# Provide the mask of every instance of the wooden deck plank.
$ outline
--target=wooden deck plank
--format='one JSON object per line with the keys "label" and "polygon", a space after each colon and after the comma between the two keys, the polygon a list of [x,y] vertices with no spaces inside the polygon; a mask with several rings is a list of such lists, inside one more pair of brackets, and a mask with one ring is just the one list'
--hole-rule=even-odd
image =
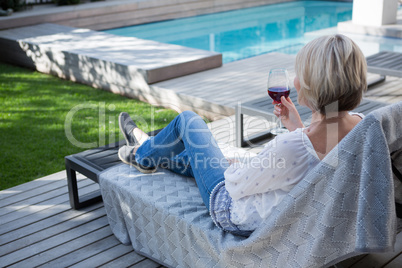
{"label": "wooden deck plank", "polygon": [[146,259],[131,266],[128,267],[141,268],[157,268],[164,267],[159,264],[151,260],[146,258]]}
{"label": "wooden deck plank", "polygon": [[[48,262],[39,267],[46,267],[50,268],[55,267],[96,267],[100,264],[102,264],[106,259],[112,257],[105,254],[106,251],[111,249],[122,243],[115,238],[113,234],[109,234],[111,235],[92,243],[88,245],[73,251],[61,257]],[[99,257],[103,255],[103,259]]]}
{"label": "wooden deck plank", "polygon": [[15,196],[21,194],[25,195],[27,190],[28,191],[34,191],[44,185],[49,183],[49,181],[54,181],[63,180],[63,174],[66,174],[64,170],[41,178],[40,178],[33,181],[29,184],[21,184],[5,190],[1,191],[0,192],[0,207],[4,205],[2,205],[3,200],[4,200],[11,197],[11,198],[15,198]]}
{"label": "wooden deck plank", "polygon": [[92,221],[74,229],[52,237],[35,244],[19,250],[0,258],[0,262],[5,266],[10,265],[10,267],[36,267],[53,260],[59,258],[72,251],[80,249],[105,237],[112,235],[110,228],[107,221],[106,217],[102,217],[102,218]]}
{"label": "wooden deck plank", "polygon": [[119,257],[112,256],[116,259],[111,258],[108,260],[103,264],[98,267],[102,268],[106,268],[125,267],[130,267],[144,260],[146,258],[138,254],[133,251],[131,251]]}
{"label": "wooden deck plank", "polygon": [[[64,199],[65,201],[63,202],[51,204],[44,206],[33,205],[32,209],[25,209],[22,211],[18,211],[12,214],[8,214],[2,219],[2,223],[0,226],[0,234],[4,234],[11,231],[28,225],[47,218],[51,215],[53,215],[64,212],[71,209],[68,198],[67,189],[63,197],[59,198],[59,201]],[[91,186],[84,187],[80,193],[85,194],[94,192],[99,186],[94,184],[89,185]],[[10,215],[12,215],[12,219],[9,219]]]}
{"label": "wooden deck plank", "polygon": [[31,224],[39,221],[49,217],[50,215],[54,215],[63,212],[67,211],[71,209],[69,202],[65,202],[48,208],[44,211],[42,211],[46,213],[37,213],[32,217],[22,217],[16,220],[9,221],[6,223],[0,225],[0,234],[5,234],[12,231],[25,226],[29,226]]}
{"label": "wooden deck plank", "polygon": [[[33,203],[29,206],[24,206],[23,208],[15,210],[11,210],[11,212],[4,215],[0,217],[0,221],[3,223],[0,227],[0,234],[4,232],[4,226],[16,220],[30,215],[34,213],[36,214],[45,210],[56,206],[61,205],[69,201],[69,197],[65,194],[65,190],[60,190],[54,197],[48,198],[45,194],[42,198],[42,202],[39,198],[34,197],[37,203]],[[97,189],[99,189],[99,186],[87,180],[84,180],[78,184],[82,193],[85,194],[93,192]]]}
{"label": "wooden deck plank", "polygon": [[79,210],[72,210],[70,209],[60,213],[52,214],[50,213],[47,218],[37,221],[33,223],[29,223],[24,226],[16,228],[15,229],[1,235],[0,236],[0,244],[2,250],[1,255],[7,250],[3,246],[18,240],[22,240],[29,239],[37,233],[43,230],[51,228],[55,228],[64,223],[68,221],[76,221],[78,220],[92,217],[92,213],[98,209],[103,207],[103,203],[99,203]]}
{"label": "wooden deck plank", "polygon": [[[40,189],[39,189],[37,194],[29,197],[0,208],[0,221],[3,215],[18,212],[20,213],[24,208],[28,208],[30,210],[32,205],[38,205],[42,206],[46,204],[45,201],[52,202],[58,202],[54,200],[58,198],[58,197],[63,196],[65,192],[65,188],[67,187],[67,183],[65,180],[59,185],[55,183],[48,184]],[[91,181],[85,180],[81,180],[78,182],[81,188],[91,184]],[[42,193],[42,188],[46,190]]]}
{"label": "wooden deck plank", "polygon": [[[24,236],[23,237],[8,243],[2,246],[2,250],[1,254],[4,255],[11,253],[25,247],[41,242],[49,237],[59,235],[74,228],[79,227],[83,223],[90,222],[95,220],[106,215],[106,213],[103,207],[100,208],[73,218],[70,218],[64,222],[60,222],[52,226],[48,227],[43,226],[41,230]],[[22,235],[20,231],[18,235]]]}
{"label": "wooden deck plank", "polygon": [[33,193],[37,196],[51,191],[54,189],[58,189],[66,186],[66,181],[62,180],[58,181],[56,181],[49,183],[44,184],[42,187],[33,189],[20,193],[12,198],[7,198],[0,200],[0,215],[4,214],[3,210],[7,207],[13,205],[17,205],[18,203],[22,203],[25,201],[29,202],[28,198],[32,198],[32,193]]}
{"label": "wooden deck plank", "polygon": [[[71,266],[76,268],[81,267],[85,268],[88,267],[98,267],[106,263],[111,264],[110,260],[117,259],[121,259],[124,255],[125,256],[131,255],[130,262],[126,259],[118,265],[116,260],[112,262],[114,263],[114,267],[126,267],[138,263],[146,258],[135,253],[130,245],[128,246],[122,245],[116,238],[117,244],[108,249],[103,251],[96,254],[95,253],[91,254],[92,256],[75,264]],[[90,249],[84,248],[80,250],[88,251]],[[56,267],[62,267],[60,266],[51,266],[50,264],[49,268]],[[114,243],[114,241],[111,242]]]}

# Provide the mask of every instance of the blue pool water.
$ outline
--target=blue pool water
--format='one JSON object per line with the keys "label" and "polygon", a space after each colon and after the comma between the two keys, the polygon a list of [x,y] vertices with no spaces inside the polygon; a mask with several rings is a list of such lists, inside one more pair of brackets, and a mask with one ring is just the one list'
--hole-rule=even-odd
{"label": "blue pool water", "polygon": [[274,51],[290,54],[295,54],[307,41],[305,37],[306,33],[336,26],[337,22],[351,20],[352,14],[352,3],[321,1],[297,1],[292,2],[238,10],[160,22],[108,30],[104,32],[117,35],[134,37],[206,50],[214,51],[222,53],[224,63]]}

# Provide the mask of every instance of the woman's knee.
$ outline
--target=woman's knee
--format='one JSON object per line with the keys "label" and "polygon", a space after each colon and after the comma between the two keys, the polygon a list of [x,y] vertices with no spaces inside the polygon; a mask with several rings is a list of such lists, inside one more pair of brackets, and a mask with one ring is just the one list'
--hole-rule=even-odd
{"label": "woman's knee", "polygon": [[200,117],[199,115],[192,111],[188,110],[184,111],[180,114],[180,115],[184,117],[186,119],[196,117]]}
{"label": "woman's knee", "polygon": [[177,135],[183,138],[184,135],[190,135],[189,132],[194,132],[194,130],[199,129],[201,130],[208,129],[208,127],[206,123],[201,116],[200,116],[194,112],[190,111],[184,111],[175,119],[175,123],[177,132]]}
{"label": "woman's knee", "polygon": [[193,123],[195,122],[200,122],[200,121],[204,122],[204,121],[201,116],[192,111],[183,111],[179,116],[183,124],[184,122],[186,126],[195,124]]}

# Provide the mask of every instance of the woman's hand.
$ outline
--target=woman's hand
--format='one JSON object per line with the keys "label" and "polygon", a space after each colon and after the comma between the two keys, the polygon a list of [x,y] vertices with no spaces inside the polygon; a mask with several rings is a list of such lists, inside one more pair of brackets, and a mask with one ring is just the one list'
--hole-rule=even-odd
{"label": "woman's hand", "polygon": [[[300,128],[304,127],[303,123],[297,110],[291,99],[289,97],[285,98],[286,97],[282,96],[281,101],[282,105],[275,105],[274,114],[281,119],[283,125],[290,131],[292,131],[298,128]],[[278,104],[278,102],[273,101],[273,104]]]}

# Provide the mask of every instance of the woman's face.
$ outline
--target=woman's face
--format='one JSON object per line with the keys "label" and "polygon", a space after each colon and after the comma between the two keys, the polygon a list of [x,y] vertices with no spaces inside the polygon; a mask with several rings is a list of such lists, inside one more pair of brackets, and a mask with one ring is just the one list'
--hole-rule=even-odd
{"label": "woman's face", "polygon": [[294,86],[296,90],[298,95],[298,99],[297,100],[300,105],[309,107],[302,99],[300,95],[300,87],[301,89],[299,78],[296,76],[294,79]]}

